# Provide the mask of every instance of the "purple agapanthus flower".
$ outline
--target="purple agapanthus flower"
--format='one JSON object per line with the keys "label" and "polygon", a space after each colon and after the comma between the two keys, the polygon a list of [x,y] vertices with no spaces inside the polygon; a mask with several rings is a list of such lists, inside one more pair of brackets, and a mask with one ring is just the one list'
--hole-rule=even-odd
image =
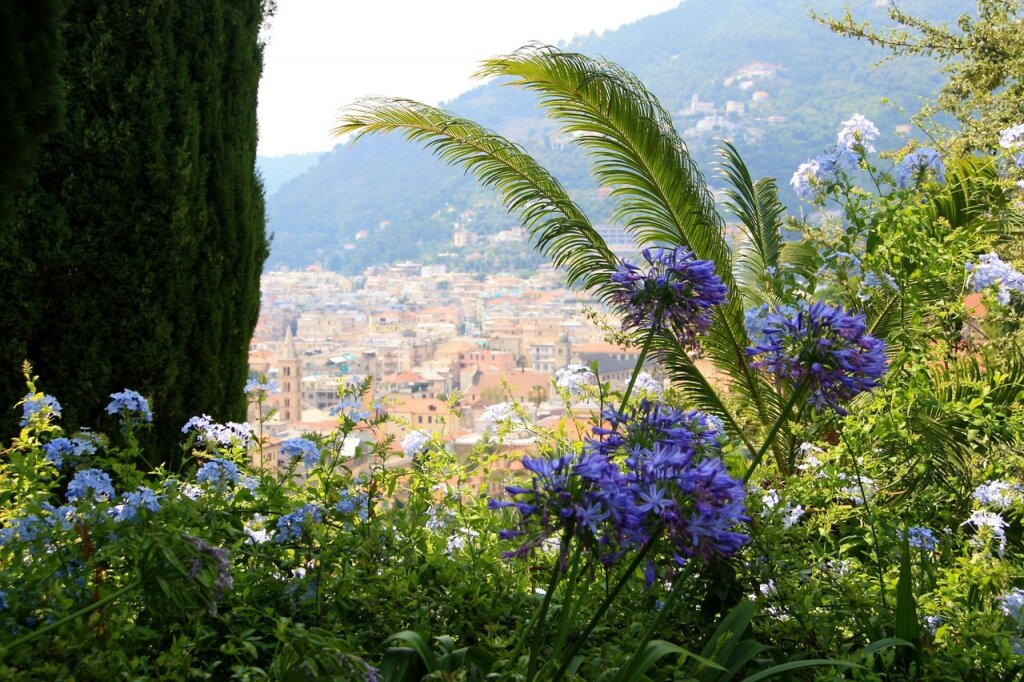
{"label": "purple agapanthus flower", "polygon": [[623,329],[653,329],[658,331],[669,328],[683,346],[695,347],[697,337],[707,331],[711,320],[711,308],[725,302],[728,290],[717,274],[713,262],[696,259],[692,251],[683,246],[672,249],[656,247],[643,249],[643,256],[649,267],[645,270],[636,265],[622,261],[611,279],[622,287],[613,299],[624,317]]}
{"label": "purple agapanthus flower", "polygon": [[896,175],[897,185],[902,189],[919,184],[925,180],[933,177],[938,184],[945,184],[945,166],[938,152],[928,148],[922,148],[905,156],[896,167]]}
{"label": "purple agapanthus flower", "polygon": [[749,538],[737,528],[748,519],[744,508],[745,490],[742,483],[727,474],[716,440],[706,437],[717,432],[706,427],[710,420],[700,413],[679,411],[643,401],[641,406],[624,415],[609,409],[604,417],[613,427],[594,429],[599,438],[588,442],[581,453],[552,458],[524,458],[523,467],[532,474],[529,486],[508,486],[509,499],[490,500],[491,509],[511,508],[519,513],[518,525],[502,533],[502,537],[521,542],[507,557],[525,556],[564,530],[605,563],[612,563],[629,551],[638,549],[660,534],[669,555],[680,565],[695,555],[705,561],[715,556],[729,556],[745,544]]}
{"label": "purple agapanthus flower", "polygon": [[106,409],[108,414],[118,414],[122,424],[130,424],[140,422],[152,422],[152,416],[147,399],[134,390],[127,389],[110,395],[111,400]]}
{"label": "purple agapanthus flower", "polygon": [[751,366],[764,368],[775,374],[778,379],[791,381],[794,385],[801,384],[811,393],[807,401],[819,409],[827,405],[841,414],[846,414],[842,404],[859,393],[875,388],[887,368],[884,342],[868,334],[864,316],[850,313],[841,308],[818,301],[810,304],[805,302],[796,307],[796,314],[769,314],[760,340],[754,340],[747,353],[758,358]]}

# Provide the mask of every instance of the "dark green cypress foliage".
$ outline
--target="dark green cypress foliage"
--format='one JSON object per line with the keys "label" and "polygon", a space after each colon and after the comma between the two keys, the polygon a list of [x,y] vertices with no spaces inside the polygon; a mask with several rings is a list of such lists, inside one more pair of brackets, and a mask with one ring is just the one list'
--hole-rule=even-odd
{"label": "dark green cypress foliage", "polygon": [[63,402],[65,425],[110,426],[103,412],[109,393],[130,387],[150,397],[156,418],[150,445],[160,447],[158,458],[175,466],[180,458],[181,425],[192,415],[206,413],[223,420],[243,420],[248,343],[258,312],[258,277],[267,253],[261,188],[255,174],[256,92],[262,64],[258,34],[263,14],[260,0],[75,0],[68,8],[63,25],[66,54],[61,73],[68,84],[66,127],[44,150],[35,187],[21,198],[20,219],[37,240],[40,294],[46,311],[28,340],[28,353],[43,388]]}
{"label": "dark green cypress foliage", "polygon": [[14,219],[14,204],[16,191],[30,185],[39,144],[60,125],[62,110],[63,90],[58,70],[61,53],[60,20],[65,0],[6,0],[0,3],[0,331],[0,428],[9,435],[18,422],[10,407],[24,394],[21,366],[26,353],[26,339],[38,310],[38,302],[33,300],[31,253],[25,248],[25,235]]}

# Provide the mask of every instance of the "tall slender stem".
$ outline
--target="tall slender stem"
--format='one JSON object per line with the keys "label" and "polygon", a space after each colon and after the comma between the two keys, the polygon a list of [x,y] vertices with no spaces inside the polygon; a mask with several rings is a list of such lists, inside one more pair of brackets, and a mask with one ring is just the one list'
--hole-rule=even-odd
{"label": "tall slender stem", "polygon": [[865,509],[868,515],[869,528],[872,536],[874,557],[876,572],[879,583],[880,595],[883,608],[887,609],[886,593],[883,574],[880,563],[878,538],[876,530],[874,517],[863,482],[856,454],[853,450],[847,438],[845,433],[841,431],[841,437],[850,455],[857,481],[858,487],[860,491]]}
{"label": "tall slender stem", "polygon": [[804,384],[802,382],[795,387],[788,401],[781,411],[775,423],[774,423],[760,449],[753,459],[742,480],[746,484],[772,444],[780,428],[787,419],[790,412],[803,393]]}
{"label": "tall slender stem", "polygon": [[567,670],[575,656],[585,643],[596,626],[604,616],[611,604],[617,597],[641,563],[646,557],[664,530],[660,527],[644,545],[624,572],[610,593],[608,593],[580,636],[576,638],[572,646],[562,657],[561,665],[552,679],[560,680]]}
{"label": "tall slender stem", "polygon": [[[623,395],[619,410],[620,415],[626,407],[639,373],[642,369],[657,329],[657,325],[652,325],[643,345],[640,354],[625,392]],[[660,311],[656,313],[655,320],[660,316]]]}
{"label": "tall slender stem", "polygon": [[632,656],[625,667],[620,669],[615,679],[627,682],[632,679],[633,672],[641,657],[647,645],[651,640],[663,621],[666,615],[674,605],[682,591],[678,588],[680,583],[692,574],[694,564],[690,563],[676,575],[672,582],[668,596],[652,622],[649,626],[643,637],[637,645]]}
{"label": "tall slender stem", "polygon": [[[553,566],[550,580],[542,603],[534,613],[534,615],[521,634],[510,656],[510,660],[515,662],[521,650],[527,639],[547,610],[550,600],[559,580],[561,573],[560,561],[556,561]],[[563,542],[571,542],[571,532],[567,530],[563,538]],[[529,665],[532,667],[532,660]]]}

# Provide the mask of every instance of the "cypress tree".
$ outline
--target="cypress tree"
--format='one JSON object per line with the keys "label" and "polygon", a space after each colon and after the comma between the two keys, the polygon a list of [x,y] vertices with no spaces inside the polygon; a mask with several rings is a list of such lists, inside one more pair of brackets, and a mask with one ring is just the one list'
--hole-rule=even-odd
{"label": "cypress tree", "polygon": [[43,389],[62,401],[65,425],[110,426],[103,412],[109,393],[130,387],[150,397],[155,416],[150,446],[159,448],[159,458],[175,466],[180,458],[181,425],[192,415],[206,413],[223,420],[243,420],[248,343],[259,311],[259,274],[266,256],[262,190],[255,172],[257,87],[263,63],[258,35],[265,10],[260,0],[77,0],[69,5],[62,27],[66,53],[60,72],[68,85],[66,125],[43,149],[35,184],[21,196],[18,218],[33,239],[39,296],[46,310],[27,338],[27,350]]}
{"label": "cypress tree", "polygon": [[16,192],[30,183],[39,144],[60,125],[63,101],[58,68],[61,54],[60,21],[64,0],[8,0],[0,4],[0,255],[0,377],[0,409],[0,428],[9,435],[18,422],[9,407],[25,393],[21,368],[26,352],[26,338],[40,307],[30,283],[33,267],[30,254],[25,249],[25,235],[14,219],[14,204]]}

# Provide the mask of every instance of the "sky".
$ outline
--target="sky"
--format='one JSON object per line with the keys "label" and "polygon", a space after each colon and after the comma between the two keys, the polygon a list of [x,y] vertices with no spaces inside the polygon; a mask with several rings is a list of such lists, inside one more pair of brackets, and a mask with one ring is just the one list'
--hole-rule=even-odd
{"label": "sky", "polygon": [[449,100],[480,83],[470,78],[482,59],[509,52],[533,40],[553,44],[580,35],[607,30],[677,6],[681,0],[401,0],[361,2],[352,0],[278,0],[278,8],[265,33],[264,70],[259,92],[260,155],[271,156],[329,150],[338,142],[329,135],[341,108],[361,97],[376,95],[410,97],[433,105]]}

